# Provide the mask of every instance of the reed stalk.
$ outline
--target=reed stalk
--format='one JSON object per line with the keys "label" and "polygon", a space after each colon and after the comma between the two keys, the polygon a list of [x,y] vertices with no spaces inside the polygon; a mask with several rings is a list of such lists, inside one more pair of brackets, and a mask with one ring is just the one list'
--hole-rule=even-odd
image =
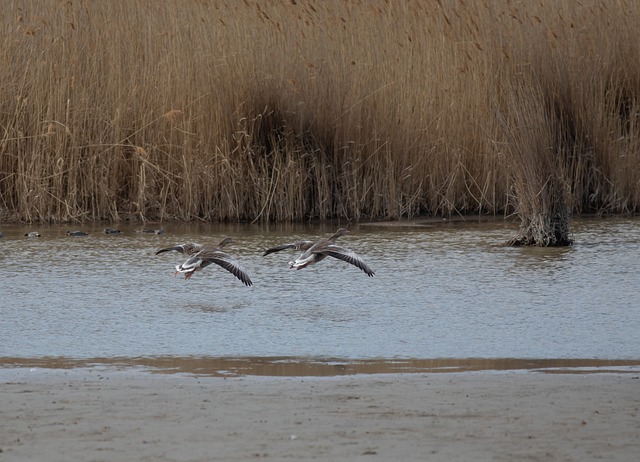
{"label": "reed stalk", "polygon": [[0,127],[0,216],[3,220],[52,222],[100,220],[197,220],[296,221],[339,217],[351,220],[412,218],[421,215],[450,216],[460,214],[519,215],[524,227],[545,230],[534,242],[564,242],[564,229],[554,228],[554,217],[583,213],[635,213],[640,207],[640,131],[638,98],[640,94],[640,3],[630,0],[542,0],[536,3],[506,0],[410,2],[362,1],[276,1],[117,0],[106,2],[9,1],[0,20]]}

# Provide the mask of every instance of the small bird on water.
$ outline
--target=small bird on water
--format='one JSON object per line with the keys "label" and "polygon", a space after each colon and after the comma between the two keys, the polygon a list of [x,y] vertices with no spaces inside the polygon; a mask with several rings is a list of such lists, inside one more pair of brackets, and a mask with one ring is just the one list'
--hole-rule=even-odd
{"label": "small bird on water", "polygon": [[328,256],[344,261],[357,267],[371,277],[375,274],[362,258],[354,252],[341,246],[335,244],[336,239],[350,232],[344,228],[340,228],[332,236],[315,241],[303,240],[277,246],[269,249],[264,252],[263,256],[276,252],[289,249],[297,250],[302,252],[296,259],[290,262],[290,269],[294,268],[298,270],[317,263],[323,260]]}
{"label": "small bird on water", "polygon": [[211,249],[206,249],[201,245],[193,242],[189,243],[181,244],[161,249],[156,252],[156,255],[164,252],[175,251],[190,256],[185,262],[176,266],[175,276],[180,273],[183,273],[185,279],[190,279],[196,271],[199,271],[214,263],[220,266],[231,273],[247,286],[253,285],[248,273],[244,270],[235,257],[232,256],[222,250],[225,245],[234,241],[228,236],[215,247]]}
{"label": "small bird on water", "polygon": [[143,234],[152,234],[161,235],[165,234],[165,232],[164,228],[160,228],[156,229],[152,228],[145,228],[141,229],[135,231]]}

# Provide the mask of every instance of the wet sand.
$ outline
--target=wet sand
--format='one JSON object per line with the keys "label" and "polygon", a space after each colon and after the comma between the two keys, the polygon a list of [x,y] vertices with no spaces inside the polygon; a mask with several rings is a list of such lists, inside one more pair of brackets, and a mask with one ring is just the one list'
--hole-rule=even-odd
{"label": "wet sand", "polygon": [[71,369],[0,369],[0,461],[220,461],[278,460],[537,461],[635,460],[640,452],[640,381],[638,373],[588,373],[486,372],[357,375],[337,377],[199,377],[95,368]]}

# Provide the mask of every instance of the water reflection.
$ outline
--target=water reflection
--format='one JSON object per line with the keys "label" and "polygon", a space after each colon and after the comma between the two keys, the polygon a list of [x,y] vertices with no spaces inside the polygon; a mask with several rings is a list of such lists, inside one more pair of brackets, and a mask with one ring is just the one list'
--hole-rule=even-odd
{"label": "water reflection", "polygon": [[188,303],[184,305],[181,308],[187,311],[207,313],[215,314],[216,313],[225,313],[231,310],[243,308],[241,305],[229,306],[221,306],[213,304],[206,304],[200,303],[196,304],[192,303]]}
{"label": "water reflection", "polygon": [[[300,271],[290,270],[287,263],[296,252],[261,257],[263,250],[283,242],[332,234],[337,225],[164,224],[165,235],[135,233],[136,226],[119,226],[123,234],[104,235],[103,226],[85,227],[89,237],[67,237],[68,227],[40,227],[42,238],[26,239],[22,235],[31,228],[3,226],[0,244],[4,270],[0,283],[1,304],[0,356],[20,358],[59,357],[73,358],[192,357],[316,357],[349,359],[394,358],[448,358],[637,359],[640,355],[640,305],[635,297],[640,271],[640,219],[574,221],[575,246],[565,249],[509,248],[501,245],[515,232],[515,225],[502,222],[476,222],[422,226],[351,225],[352,234],[344,237],[345,245],[362,255],[377,275],[370,279],[357,268],[331,259]],[[188,281],[173,277],[174,265],[184,260],[178,253],[154,256],[157,249],[189,240],[213,245],[229,234],[237,240],[228,249],[240,259],[255,284],[249,289],[220,268],[207,268]]]}
{"label": "water reflection", "polygon": [[135,368],[148,372],[167,374],[177,373],[198,376],[230,377],[235,376],[280,376],[284,377],[299,376],[332,376],[364,374],[423,373],[441,373],[483,371],[530,371],[556,373],[610,372],[639,374],[640,370],[640,361],[578,359],[568,360],[532,360],[511,358],[495,359],[440,359],[369,360],[311,359],[283,357],[222,358],[162,357],[143,357],[141,358],[93,358],[81,360],[66,358],[48,358],[34,359],[12,358],[0,358],[0,368],[40,368],[67,369],[105,367],[124,370]]}

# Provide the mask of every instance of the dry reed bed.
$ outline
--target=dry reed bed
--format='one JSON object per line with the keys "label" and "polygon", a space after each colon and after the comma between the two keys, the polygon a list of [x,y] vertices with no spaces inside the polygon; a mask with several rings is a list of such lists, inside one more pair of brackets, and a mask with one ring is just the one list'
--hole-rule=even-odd
{"label": "dry reed bed", "polygon": [[[0,19],[2,59],[0,70],[0,214],[10,220],[49,221],[112,219],[293,220],[335,217],[354,219],[411,217],[420,214],[506,214],[515,211],[525,217],[588,212],[619,213],[638,211],[640,195],[639,97],[640,93],[640,3],[630,0],[574,1],[438,1],[418,2],[352,1],[187,1],[117,0],[106,2],[10,1]],[[544,202],[553,195],[563,197],[558,211]]]}

